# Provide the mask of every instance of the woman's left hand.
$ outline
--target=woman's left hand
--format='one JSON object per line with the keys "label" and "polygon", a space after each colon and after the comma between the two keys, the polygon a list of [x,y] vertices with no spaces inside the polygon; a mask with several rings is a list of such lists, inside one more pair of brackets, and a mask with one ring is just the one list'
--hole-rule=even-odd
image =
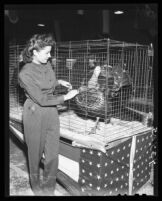
{"label": "woman's left hand", "polygon": [[66,87],[70,90],[72,89],[72,85],[68,82],[63,80],[58,80],[59,84]]}

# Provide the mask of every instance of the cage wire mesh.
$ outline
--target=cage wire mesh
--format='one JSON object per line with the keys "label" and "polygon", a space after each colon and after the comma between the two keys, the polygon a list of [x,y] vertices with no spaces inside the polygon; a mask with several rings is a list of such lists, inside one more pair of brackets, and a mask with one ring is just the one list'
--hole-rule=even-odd
{"label": "cage wire mesh", "polygon": [[19,61],[21,60],[20,55],[20,54],[24,47],[24,45],[16,44],[15,42],[9,44],[9,93],[10,117],[12,116],[16,119],[21,120],[23,108],[23,105],[26,98],[25,97],[24,92],[20,87],[18,81],[18,76],[20,69],[21,71],[22,63]]}
{"label": "cage wire mesh", "polygon": [[[51,61],[53,67],[56,73],[57,79],[62,79],[70,82],[74,89],[79,89],[80,93],[74,98],[66,102],[62,105],[58,106],[60,119],[61,129],[65,131],[71,131],[80,134],[86,135],[93,134],[104,140],[104,141],[108,139],[109,141],[133,135],[151,129],[153,118],[153,80],[152,76],[153,58],[153,47],[151,46],[116,41],[108,39],[103,39],[101,40],[78,41],[62,42],[57,42],[55,47],[51,53],[52,56]],[[21,64],[19,61],[19,56],[21,51],[24,47],[24,45],[14,44],[10,44],[10,53],[9,69],[10,77],[9,81],[10,108],[10,113],[15,114],[22,113],[22,106],[25,100],[24,94],[18,83],[18,74],[21,68]],[[57,86],[54,94],[65,94],[68,92],[66,88],[61,86]],[[94,72],[97,66],[101,66],[101,71],[98,77],[95,76]]]}

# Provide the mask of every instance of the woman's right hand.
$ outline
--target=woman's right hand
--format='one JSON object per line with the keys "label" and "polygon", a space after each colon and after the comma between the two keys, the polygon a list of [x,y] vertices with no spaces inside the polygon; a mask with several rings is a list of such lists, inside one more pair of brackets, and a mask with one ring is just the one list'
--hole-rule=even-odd
{"label": "woman's right hand", "polygon": [[78,94],[79,94],[79,91],[74,89],[74,90],[69,91],[65,96],[64,94],[64,101],[68,100],[74,97]]}

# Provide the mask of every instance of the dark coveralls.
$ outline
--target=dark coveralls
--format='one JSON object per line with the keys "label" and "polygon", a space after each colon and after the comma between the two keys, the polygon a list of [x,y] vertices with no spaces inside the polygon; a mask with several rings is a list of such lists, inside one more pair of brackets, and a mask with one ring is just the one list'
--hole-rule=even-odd
{"label": "dark coveralls", "polygon": [[[19,75],[20,86],[24,88],[27,99],[24,104],[23,120],[25,140],[28,148],[29,169],[30,173],[30,180],[32,189],[35,194],[39,195],[42,191],[47,194],[53,194],[56,182],[56,176],[58,165],[59,142],[60,132],[60,124],[57,110],[56,105],[64,102],[63,96],[54,96],[53,93],[58,82],[56,79],[55,74],[49,62],[45,65],[42,65],[33,63],[29,63],[24,66]],[[44,151],[45,156],[43,178],[42,184],[40,183],[39,164]]]}

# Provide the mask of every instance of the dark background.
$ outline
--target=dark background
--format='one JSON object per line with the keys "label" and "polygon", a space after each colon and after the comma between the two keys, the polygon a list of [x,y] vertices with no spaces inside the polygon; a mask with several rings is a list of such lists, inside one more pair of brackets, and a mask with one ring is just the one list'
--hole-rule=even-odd
{"label": "dark background", "polygon": [[[40,4],[36,5],[32,4],[20,5],[5,5],[4,17],[5,23],[5,35],[10,41],[14,40],[19,41],[24,41],[32,35],[36,33],[47,32],[51,32],[54,34],[56,41],[85,40],[108,38],[116,40],[136,43],[147,44],[153,43],[156,39],[158,30],[157,26],[158,22],[158,4],[152,4],[83,4],[79,5],[69,4],[65,5],[65,4],[60,5],[56,4]],[[116,10],[123,10],[125,14],[119,15],[115,15],[114,12]],[[44,23],[46,27],[38,27],[37,24],[40,23]],[[108,16],[104,15],[104,10],[108,12]],[[105,30],[104,25],[109,28],[105,28],[109,30]]]}

